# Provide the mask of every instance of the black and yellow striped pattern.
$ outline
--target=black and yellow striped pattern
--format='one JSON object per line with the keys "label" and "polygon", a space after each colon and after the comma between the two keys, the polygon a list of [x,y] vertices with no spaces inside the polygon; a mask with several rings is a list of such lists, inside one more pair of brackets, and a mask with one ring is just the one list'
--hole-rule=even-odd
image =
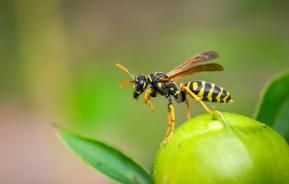
{"label": "black and yellow striped pattern", "polygon": [[212,83],[205,81],[198,80],[198,81],[189,82],[184,85],[187,87],[203,101],[213,102],[220,103],[232,103],[233,101],[231,97],[229,92],[228,92],[222,87],[218,86],[213,83]]}

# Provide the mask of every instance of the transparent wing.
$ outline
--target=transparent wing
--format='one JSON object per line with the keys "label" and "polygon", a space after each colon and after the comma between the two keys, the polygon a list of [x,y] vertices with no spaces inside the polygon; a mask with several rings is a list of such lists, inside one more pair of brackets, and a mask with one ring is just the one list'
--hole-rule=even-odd
{"label": "transparent wing", "polygon": [[185,76],[190,75],[194,73],[206,71],[223,71],[224,69],[222,65],[214,63],[209,63],[211,64],[204,64],[195,66],[187,70],[184,70],[169,76],[168,78],[169,80],[172,79],[180,78]]}
{"label": "transparent wing", "polygon": [[182,64],[178,66],[172,70],[168,73],[168,77],[167,77],[162,80],[168,80],[186,76],[196,72],[207,71],[222,71],[223,69],[223,67],[221,65],[217,64],[206,64],[195,66],[195,64],[201,62],[208,61],[212,59],[216,58],[219,56],[217,52],[213,51],[208,51],[201,53],[192,57],[187,60]]}

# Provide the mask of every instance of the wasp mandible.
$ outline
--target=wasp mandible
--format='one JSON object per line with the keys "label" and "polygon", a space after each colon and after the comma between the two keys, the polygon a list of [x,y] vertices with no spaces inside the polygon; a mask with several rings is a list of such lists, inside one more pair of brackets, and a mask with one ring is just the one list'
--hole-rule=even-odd
{"label": "wasp mandible", "polygon": [[228,103],[233,103],[232,99],[229,92],[222,87],[218,86],[213,83],[201,80],[197,80],[190,82],[182,83],[178,86],[174,80],[197,72],[210,71],[223,71],[224,69],[222,65],[214,63],[195,65],[198,63],[211,60],[216,58],[219,56],[217,52],[213,51],[207,51],[196,55],[190,58],[183,63],[167,73],[161,72],[155,72],[149,75],[141,74],[136,76],[129,72],[127,68],[119,64],[116,64],[117,67],[131,76],[132,80],[124,81],[120,83],[120,87],[132,83],[134,86],[133,98],[135,99],[138,98],[141,94],[145,92],[144,97],[145,101],[149,106],[151,111],[155,111],[154,110],[151,100],[151,97],[157,97],[158,94],[167,98],[168,102],[168,126],[166,134],[163,143],[167,143],[172,135],[174,131],[175,117],[174,108],[171,96],[173,96],[176,102],[179,103],[185,102],[187,114],[187,118],[190,119],[190,108],[188,95],[201,104],[204,109],[209,113],[214,112],[203,102]]}

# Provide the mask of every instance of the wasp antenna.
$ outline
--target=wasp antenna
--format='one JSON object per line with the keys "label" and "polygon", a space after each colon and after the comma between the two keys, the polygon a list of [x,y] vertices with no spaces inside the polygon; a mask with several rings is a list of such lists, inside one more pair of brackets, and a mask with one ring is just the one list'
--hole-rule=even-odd
{"label": "wasp antenna", "polygon": [[120,82],[119,86],[120,84],[120,87],[122,87],[131,83],[134,83],[136,81],[132,80],[133,81],[126,80],[128,81],[124,81]]}
{"label": "wasp antenna", "polygon": [[121,82],[120,82],[119,86],[122,87],[129,84],[131,82],[129,81],[123,81]]}
{"label": "wasp antenna", "polygon": [[120,64],[115,64],[116,66],[117,67],[123,71],[127,73],[134,79],[136,77],[131,73],[130,73],[128,69],[122,65]]}
{"label": "wasp antenna", "polygon": [[117,67],[127,73],[129,73],[128,69],[122,65],[120,64],[115,64]]}

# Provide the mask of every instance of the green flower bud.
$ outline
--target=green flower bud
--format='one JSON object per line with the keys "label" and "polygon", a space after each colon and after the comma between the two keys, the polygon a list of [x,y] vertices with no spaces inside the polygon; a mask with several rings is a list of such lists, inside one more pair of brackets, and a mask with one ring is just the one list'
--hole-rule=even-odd
{"label": "green flower bud", "polygon": [[236,114],[228,113],[222,113],[222,118],[217,118],[209,114],[201,115],[192,119],[185,123],[177,129],[167,145],[161,145],[154,161],[152,173],[154,184],[289,184],[289,147],[285,140],[273,129],[250,118]]}

